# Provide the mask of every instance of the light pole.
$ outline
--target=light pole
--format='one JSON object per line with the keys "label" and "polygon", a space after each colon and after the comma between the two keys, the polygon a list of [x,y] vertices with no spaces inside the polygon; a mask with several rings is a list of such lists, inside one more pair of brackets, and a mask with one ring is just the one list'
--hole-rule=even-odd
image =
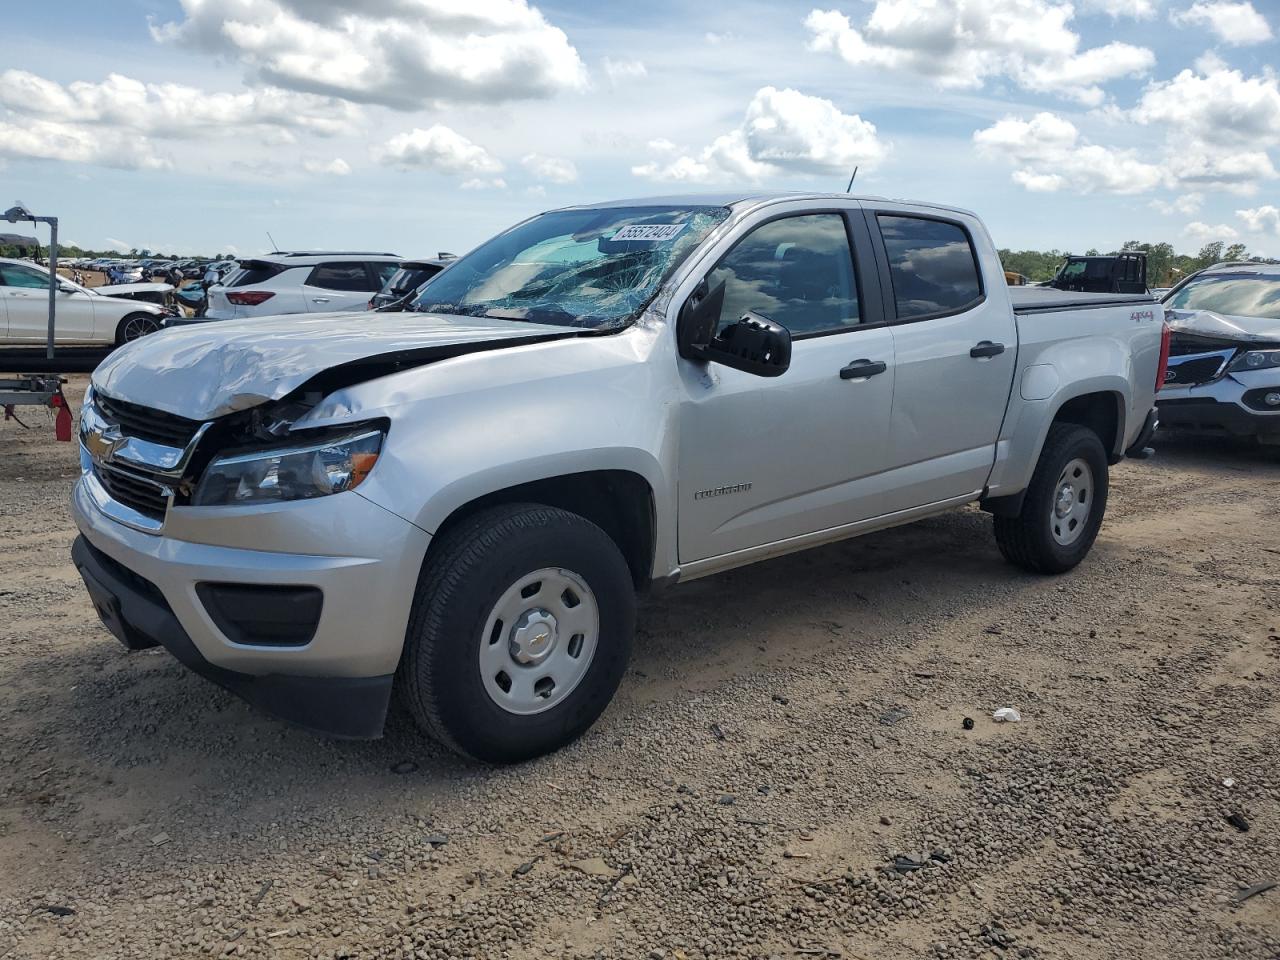
{"label": "light pole", "polygon": [[54,358],[55,332],[55,304],[58,281],[57,274],[58,236],[58,218],[32,215],[20,202],[7,210],[3,215],[10,224],[22,221],[49,223],[51,231],[49,266],[49,290],[46,356],[51,362]]}

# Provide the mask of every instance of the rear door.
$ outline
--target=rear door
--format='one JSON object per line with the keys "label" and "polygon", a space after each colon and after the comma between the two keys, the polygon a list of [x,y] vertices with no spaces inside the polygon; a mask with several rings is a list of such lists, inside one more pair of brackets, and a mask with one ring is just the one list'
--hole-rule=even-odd
{"label": "rear door", "polygon": [[[999,277],[1001,268],[988,242],[979,247],[972,232],[980,227],[961,218],[887,204],[867,203],[866,217],[876,248],[886,299],[885,310],[892,319],[896,375],[888,443],[891,484],[886,485],[886,509],[891,512],[975,494],[985,486],[994,461],[997,438],[1008,402],[1016,356],[1016,326],[1007,295],[988,295],[983,277]],[[989,262],[983,262],[980,250],[989,252]]]}
{"label": "rear door", "polygon": [[[778,378],[763,378],[713,363],[705,366],[680,360],[686,392],[681,414],[679,490],[679,554],[682,562],[693,562],[850,523],[881,512],[874,478],[883,470],[894,377],[893,334],[883,319],[877,279],[858,209],[759,215],[705,276],[712,291],[725,285],[719,325],[731,324],[749,310],[768,317],[791,331],[793,344],[790,368]],[[859,238],[857,262],[851,255],[850,233]]]}
{"label": "rear door", "polygon": [[[47,337],[49,292],[49,276],[47,272],[18,264],[2,263],[0,267],[0,297],[5,300],[8,318],[8,339],[21,343],[46,343]],[[63,292],[60,288],[55,298],[55,337],[57,343],[94,343],[94,318],[93,297],[81,291]]]}
{"label": "rear door", "polygon": [[[364,309],[370,299],[381,287],[382,281],[364,261],[352,260],[323,262],[313,267],[302,288],[308,312],[332,312]],[[394,273],[396,264],[387,264]]]}

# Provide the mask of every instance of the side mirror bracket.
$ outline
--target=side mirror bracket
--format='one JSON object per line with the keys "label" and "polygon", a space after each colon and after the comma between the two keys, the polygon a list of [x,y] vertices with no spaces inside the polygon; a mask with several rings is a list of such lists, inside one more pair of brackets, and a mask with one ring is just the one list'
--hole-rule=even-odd
{"label": "side mirror bracket", "polygon": [[789,368],[792,346],[790,331],[763,315],[752,311],[716,332],[715,328],[722,311],[725,292],[724,281],[711,290],[705,277],[682,307],[677,322],[677,342],[680,355],[687,359],[703,362],[713,362],[759,376],[774,377],[782,375]]}

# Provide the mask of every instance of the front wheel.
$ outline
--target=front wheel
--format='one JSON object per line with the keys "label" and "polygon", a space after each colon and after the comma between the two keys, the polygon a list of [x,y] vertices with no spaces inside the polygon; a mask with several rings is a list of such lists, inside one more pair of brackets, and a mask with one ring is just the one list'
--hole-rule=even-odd
{"label": "front wheel", "polygon": [[120,322],[117,329],[116,338],[116,346],[122,346],[160,329],[159,321],[152,315],[148,313],[136,313],[125,316]]}
{"label": "front wheel", "polygon": [[1067,423],[1056,423],[1051,426],[1019,514],[1015,517],[994,517],[994,532],[998,547],[1006,560],[1033,572],[1060,573],[1072,569],[1087,555],[1099,531],[1105,511],[1108,493],[1108,468],[1106,452],[1096,433],[1085,427]]}
{"label": "front wheel", "polygon": [[579,737],[599,717],[614,695],[628,662],[634,624],[635,596],[629,570],[617,546],[601,528],[574,513],[539,505],[518,503],[481,511],[448,530],[434,548],[420,576],[398,676],[402,698],[421,728],[458,752],[486,762],[516,762],[551,752]]}

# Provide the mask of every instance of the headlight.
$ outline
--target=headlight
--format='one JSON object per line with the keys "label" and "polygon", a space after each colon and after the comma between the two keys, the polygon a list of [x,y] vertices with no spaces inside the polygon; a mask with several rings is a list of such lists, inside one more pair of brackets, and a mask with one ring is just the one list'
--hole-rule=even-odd
{"label": "headlight", "polygon": [[313,498],[355,489],[367,476],[378,458],[384,434],[380,429],[367,430],[299,447],[259,451],[215,458],[205,471],[192,500],[195,506],[252,504]]}
{"label": "headlight", "polygon": [[1280,367],[1280,350],[1250,350],[1237,357],[1227,369],[1231,372],[1236,372],[1267,369]]}

